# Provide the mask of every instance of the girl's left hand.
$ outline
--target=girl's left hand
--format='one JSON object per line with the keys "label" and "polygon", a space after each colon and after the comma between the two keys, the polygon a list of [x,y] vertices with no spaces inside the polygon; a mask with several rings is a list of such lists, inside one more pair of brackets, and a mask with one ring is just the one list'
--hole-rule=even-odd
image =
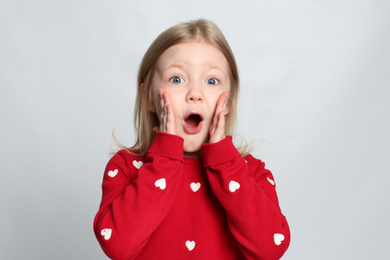
{"label": "girl's left hand", "polygon": [[227,114],[226,105],[228,97],[228,92],[226,91],[221,94],[221,95],[218,100],[213,120],[211,126],[210,124],[209,132],[210,136],[209,143],[215,143],[220,141],[226,137],[225,134],[225,115]]}

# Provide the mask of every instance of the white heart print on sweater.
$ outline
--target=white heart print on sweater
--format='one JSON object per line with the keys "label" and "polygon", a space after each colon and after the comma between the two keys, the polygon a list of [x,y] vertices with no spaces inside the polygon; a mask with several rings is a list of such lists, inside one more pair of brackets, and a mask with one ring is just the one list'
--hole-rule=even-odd
{"label": "white heart print on sweater", "polygon": [[112,172],[112,170],[108,172],[108,176],[112,177],[112,178],[116,176],[118,172],[118,169],[113,170]]}
{"label": "white heart print on sweater", "polygon": [[104,238],[106,240],[110,239],[112,232],[112,230],[108,228],[104,228],[106,229],[101,230],[101,234]]}
{"label": "white heart print on sweater", "polygon": [[195,241],[191,241],[187,240],[185,244],[189,251],[192,251],[194,249],[195,245]]}
{"label": "white heart print on sweater", "polygon": [[155,186],[161,189],[162,190],[164,190],[166,187],[166,182],[165,178],[162,178],[160,179],[155,182]]}
{"label": "white heart print on sweater", "polygon": [[138,169],[140,169],[143,164],[143,162],[142,161],[138,161],[134,160],[133,162],[133,166]]}
{"label": "white heart print on sweater", "polygon": [[268,177],[267,176],[267,180],[273,185],[275,185],[275,182],[271,179]]}
{"label": "white heart print on sweater", "polygon": [[280,245],[284,239],[284,235],[283,234],[275,233],[274,236],[274,241],[276,245]]}
{"label": "white heart print on sweater", "polygon": [[200,183],[196,183],[192,182],[190,185],[191,188],[193,192],[197,192],[199,189],[201,185]]}
{"label": "white heart print on sweater", "polygon": [[240,184],[238,182],[231,180],[233,181],[230,181],[229,185],[229,189],[231,192],[235,192],[236,190],[240,188]]}

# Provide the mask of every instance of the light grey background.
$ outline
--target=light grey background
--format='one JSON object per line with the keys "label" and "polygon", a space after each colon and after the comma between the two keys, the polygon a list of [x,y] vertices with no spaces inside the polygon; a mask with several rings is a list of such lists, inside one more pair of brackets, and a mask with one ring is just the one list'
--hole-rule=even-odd
{"label": "light grey background", "polygon": [[390,233],[389,189],[390,105],[390,1],[366,0],[212,1],[96,1],[43,1],[13,0],[0,2],[0,105],[1,113],[0,156],[1,160],[0,201],[0,259],[106,259],[93,235],[92,222],[100,202],[102,173],[109,158],[112,129],[116,129],[117,137],[128,146],[133,143],[133,108],[137,67],[146,49],[159,33],[178,22],[204,17],[215,21],[225,34],[237,58],[242,82],[239,103],[239,123],[237,132],[247,139],[266,140],[254,154],[264,160],[275,176],[281,207],[289,222],[292,234],[291,246],[282,259],[386,259]]}

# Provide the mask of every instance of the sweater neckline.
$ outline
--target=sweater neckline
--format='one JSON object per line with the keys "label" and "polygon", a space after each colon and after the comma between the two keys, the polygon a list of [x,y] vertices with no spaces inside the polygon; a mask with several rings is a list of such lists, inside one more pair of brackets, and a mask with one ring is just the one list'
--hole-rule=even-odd
{"label": "sweater neckline", "polygon": [[201,158],[184,158],[184,163],[189,164],[202,164],[203,166],[203,159]]}

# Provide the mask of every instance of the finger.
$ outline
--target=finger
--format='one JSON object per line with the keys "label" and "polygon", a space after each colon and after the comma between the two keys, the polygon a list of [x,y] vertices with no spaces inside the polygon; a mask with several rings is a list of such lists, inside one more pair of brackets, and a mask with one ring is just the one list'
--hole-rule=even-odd
{"label": "finger", "polygon": [[222,111],[218,114],[218,118],[217,123],[215,127],[215,130],[211,133],[210,134],[210,143],[215,143],[220,141],[225,138],[225,116],[224,111]]}
{"label": "finger", "polygon": [[[163,89],[160,88],[159,91],[159,102],[160,104],[159,113],[160,127],[163,123],[164,119],[164,105],[165,107],[164,103],[163,94]],[[162,130],[161,127],[160,130]]]}
{"label": "finger", "polygon": [[210,134],[215,131],[218,123],[218,116],[221,111],[225,111],[225,104],[227,100],[228,93],[229,92],[225,91],[220,96],[217,102],[217,103],[213,119],[212,123],[210,127]]}
{"label": "finger", "polygon": [[224,111],[221,111],[218,115],[218,122],[216,128],[215,134],[218,136],[218,135],[222,137],[224,137],[225,127],[225,116]]}
{"label": "finger", "polygon": [[228,94],[228,92],[226,91],[222,93],[219,98],[217,102],[215,114],[214,119],[217,120],[217,118],[220,112],[225,110],[226,105],[225,105],[227,100]]}
{"label": "finger", "polygon": [[166,92],[164,91],[163,95],[164,105],[166,115],[168,113],[167,109],[167,105],[171,104],[170,95]]}
{"label": "finger", "polygon": [[170,96],[168,92],[164,91],[163,94],[165,105],[170,104],[171,104],[171,100]]}
{"label": "finger", "polygon": [[223,104],[223,110],[225,113],[226,116],[228,112],[229,95],[229,94],[227,91],[226,94],[227,92],[225,100]]}
{"label": "finger", "polygon": [[160,95],[160,105],[161,109],[164,109],[165,103],[164,94],[164,90],[162,89],[161,88],[159,93]]}
{"label": "finger", "polygon": [[219,107],[220,111],[225,109],[227,101],[228,96],[228,92],[226,91],[224,92],[223,92],[220,96],[218,100],[217,107],[218,109]]}
{"label": "finger", "polygon": [[171,100],[171,98],[168,92],[165,92],[164,95],[165,100],[166,104],[166,117],[167,131],[172,134],[176,134],[176,128],[175,123],[173,106]]}
{"label": "finger", "polygon": [[174,114],[172,104],[168,104],[166,105],[167,109],[167,113],[166,126],[167,133],[174,134],[176,134],[176,128],[174,118]]}
{"label": "finger", "polygon": [[170,98],[168,93],[164,91],[163,95],[164,105],[164,109],[163,107],[164,113],[164,121],[163,119],[164,124],[164,128],[165,132],[168,132],[169,124],[169,106],[171,106],[170,102]]}
{"label": "finger", "polygon": [[160,126],[159,131],[164,132],[166,132],[167,128],[166,124],[167,116],[166,99],[165,97],[166,93],[164,89],[162,88],[159,89],[160,108]]}
{"label": "finger", "polygon": [[159,94],[160,108],[161,109],[160,112],[161,114],[161,112],[164,108],[164,100],[163,95],[164,91],[161,87],[159,90]]}
{"label": "finger", "polygon": [[216,113],[213,118],[212,122],[209,128],[209,132],[211,136],[214,132],[215,132],[218,120],[218,116]]}
{"label": "finger", "polygon": [[173,107],[171,103],[171,99],[169,93],[164,90],[164,89],[160,88],[159,90],[160,100],[161,111],[160,116],[160,131],[172,134],[176,134],[176,129],[175,124]]}

